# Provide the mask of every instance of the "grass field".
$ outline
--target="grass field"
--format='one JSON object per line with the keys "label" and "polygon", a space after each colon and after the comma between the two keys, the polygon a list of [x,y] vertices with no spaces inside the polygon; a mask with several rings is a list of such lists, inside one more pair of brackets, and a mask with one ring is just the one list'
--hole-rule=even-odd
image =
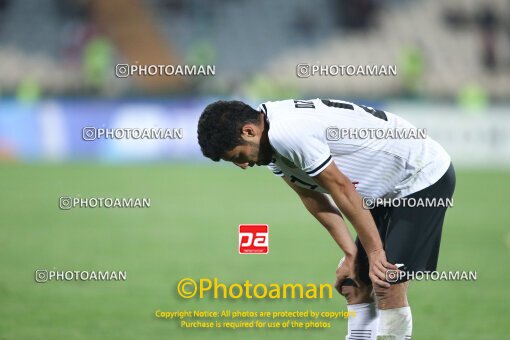
{"label": "grass field", "polygon": [[[327,234],[302,207],[298,199],[282,181],[263,169],[251,169],[244,172],[234,167],[211,164],[198,166],[184,165],[107,166],[91,165],[20,165],[0,164],[1,183],[0,188],[0,339],[261,339],[343,339],[347,324],[346,320],[335,320],[330,329],[277,329],[227,330],[181,329],[177,321],[157,319],[154,315],[156,309],[168,311],[191,310],[233,310],[266,311],[300,310],[331,311],[345,309],[345,304],[336,293],[333,299],[313,300],[247,300],[181,299],[176,292],[177,282],[183,278],[217,278],[226,283],[243,282],[248,279],[253,282],[333,283],[335,267],[342,254]],[[498,171],[458,171],[454,207],[448,213],[444,230],[439,266],[439,270],[477,270],[477,282],[416,282],[411,285],[410,300],[413,309],[414,339],[508,339],[508,325],[510,234],[508,213],[510,173]],[[135,197],[151,197],[151,207],[147,209],[78,209],[63,211],[58,209],[58,196]],[[126,270],[126,282],[72,282],[54,281],[43,284],[34,282],[34,270],[55,268],[61,270]],[[266,255],[237,255],[237,228],[239,223],[266,223],[270,225],[270,253]]]}

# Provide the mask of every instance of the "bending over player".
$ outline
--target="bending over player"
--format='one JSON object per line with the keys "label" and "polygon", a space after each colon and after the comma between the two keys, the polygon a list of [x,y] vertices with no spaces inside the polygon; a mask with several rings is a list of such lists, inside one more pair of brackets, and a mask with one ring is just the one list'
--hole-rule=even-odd
{"label": "bending over player", "polygon": [[[447,199],[452,197],[455,184],[455,175],[449,156],[438,143],[429,138],[394,139],[358,138],[349,134],[340,136],[338,131],[354,131],[358,129],[415,129],[410,123],[391,113],[343,101],[314,99],[316,100],[286,100],[261,104],[257,110],[239,101],[218,101],[207,106],[201,115],[198,125],[198,140],[204,156],[216,161],[223,159],[245,169],[254,165],[267,165],[274,174],[281,177],[299,196],[307,209],[328,231],[345,254],[337,270],[337,289],[346,298],[349,311],[356,311],[356,317],[349,318],[347,339],[410,339],[412,331],[412,318],[407,299],[408,280],[402,273],[436,269],[442,228],[446,207],[374,207],[370,210],[364,209],[362,199],[436,198]],[[356,229],[357,239],[353,241],[344,222],[343,213]],[[398,267],[398,280],[388,279],[388,273],[392,279]],[[325,194],[331,195],[334,205]]]}

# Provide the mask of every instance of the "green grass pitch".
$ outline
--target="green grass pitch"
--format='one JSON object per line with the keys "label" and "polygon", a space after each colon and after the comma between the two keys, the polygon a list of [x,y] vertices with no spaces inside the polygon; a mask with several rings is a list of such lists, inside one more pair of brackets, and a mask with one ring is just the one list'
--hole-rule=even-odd
{"label": "green grass pitch", "polygon": [[[283,182],[264,169],[242,171],[235,167],[210,163],[205,165],[167,164],[116,166],[74,164],[64,165],[26,165],[2,163],[0,169],[0,339],[261,339],[343,339],[347,324],[345,319],[333,321],[330,329],[301,330],[297,329],[206,330],[202,329],[180,329],[178,321],[156,319],[155,310],[232,310],[265,311],[302,310],[329,311],[345,309],[345,303],[335,292],[334,299],[313,300],[183,299],[176,294],[176,283],[183,278],[217,278],[226,283],[250,281],[265,283],[277,282],[332,283],[336,266],[342,254],[324,229],[305,211],[297,197]],[[503,339],[508,337],[508,294],[510,247],[510,234],[508,213],[510,173],[501,171],[457,171],[457,186],[453,207],[448,213],[444,229],[439,264],[439,270],[477,270],[477,282],[415,282],[411,284],[410,295],[415,339]],[[58,209],[58,196],[151,197],[151,207],[147,209],[78,209],[63,211]],[[40,268],[66,270],[126,270],[126,282],[67,282],[55,281],[42,284],[34,282],[34,271]],[[266,255],[237,255],[237,229],[239,223],[267,223],[270,227],[270,253]]]}

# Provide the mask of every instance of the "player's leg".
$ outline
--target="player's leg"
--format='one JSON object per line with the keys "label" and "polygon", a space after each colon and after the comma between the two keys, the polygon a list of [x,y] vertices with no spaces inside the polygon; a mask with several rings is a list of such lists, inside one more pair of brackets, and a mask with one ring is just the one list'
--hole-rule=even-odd
{"label": "player's leg", "polygon": [[407,297],[407,289],[410,282],[401,282],[403,283],[394,284],[389,288],[380,287],[376,285],[374,287],[374,292],[376,296],[377,307],[379,316],[377,331],[377,340],[387,339],[402,340],[411,339],[412,331],[412,318],[411,309],[408,304]]}
{"label": "player's leg", "polygon": [[[357,243],[358,249],[357,263],[358,279],[357,277],[358,286],[352,279],[345,279],[342,281],[337,280],[335,286],[337,290],[346,300],[349,314],[348,321],[348,330],[345,339],[350,340],[375,340],[377,335],[378,319],[378,312],[374,298],[372,285],[368,275],[368,264],[365,252],[360,243]],[[341,266],[341,260],[339,266]]]}
{"label": "player's leg", "polygon": [[[336,288],[341,295],[345,297],[350,315],[348,319],[348,331],[346,339],[376,339],[379,320],[379,311],[376,304],[372,283],[369,277],[369,271],[368,258],[364,249],[359,239],[357,237],[356,245],[358,249],[357,258],[357,266],[359,287],[352,280],[348,279],[342,282],[336,281]],[[385,232],[388,224],[388,220],[389,212],[384,208],[377,208],[370,211],[378,228],[380,234]]]}
{"label": "player's leg", "polygon": [[346,299],[348,312],[349,312],[348,323],[348,331],[345,339],[349,340],[354,339],[367,339],[365,340],[375,339],[377,331],[378,321],[378,313],[374,299],[373,294],[372,286],[364,283],[360,281],[360,286],[356,286],[353,280],[347,279],[342,282],[337,282],[335,286],[339,293]]}
{"label": "player's leg", "polygon": [[[371,325],[373,332],[371,337],[366,339],[391,339],[393,340],[410,339],[412,332],[412,321],[411,310],[408,304],[407,297],[407,292],[408,282],[399,282],[391,285],[389,289],[370,284],[369,287],[373,288],[372,296],[375,301],[372,305],[375,310],[373,314],[377,316],[375,320],[375,324]],[[370,282],[368,275],[368,260],[362,247],[359,244],[361,265],[360,274],[360,280],[363,282]],[[386,235],[386,227],[390,224],[382,225],[383,219],[389,221],[390,214],[388,210],[380,209],[378,214],[371,213],[380,227],[379,231]],[[389,260],[390,263],[396,263]]]}
{"label": "player's leg", "polygon": [[[410,273],[418,271],[432,271],[436,270],[443,223],[447,207],[399,207],[388,210],[387,222],[387,230],[381,234],[388,261],[397,265],[402,270]],[[407,297],[408,282],[406,277],[393,283],[390,288],[385,288],[374,286],[374,290],[379,311],[378,339],[410,339],[412,332],[412,319],[411,310],[408,304]],[[455,185],[455,174],[452,166],[443,177],[431,186],[409,196],[416,199],[435,198],[447,199],[452,197]]]}

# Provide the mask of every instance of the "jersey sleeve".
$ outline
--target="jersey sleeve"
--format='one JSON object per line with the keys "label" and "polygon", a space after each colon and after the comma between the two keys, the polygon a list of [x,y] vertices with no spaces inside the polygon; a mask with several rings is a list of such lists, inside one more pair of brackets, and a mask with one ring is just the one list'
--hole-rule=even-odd
{"label": "jersey sleeve", "polygon": [[324,170],[332,161],[330,149],[326,139],[326,132],[322,125],[316,121],[304,119],[294,120],[290,124],[271,126],[269,133],[270,142],[277,152],[294,163],[298,167],[312,177],[316,176]]}

